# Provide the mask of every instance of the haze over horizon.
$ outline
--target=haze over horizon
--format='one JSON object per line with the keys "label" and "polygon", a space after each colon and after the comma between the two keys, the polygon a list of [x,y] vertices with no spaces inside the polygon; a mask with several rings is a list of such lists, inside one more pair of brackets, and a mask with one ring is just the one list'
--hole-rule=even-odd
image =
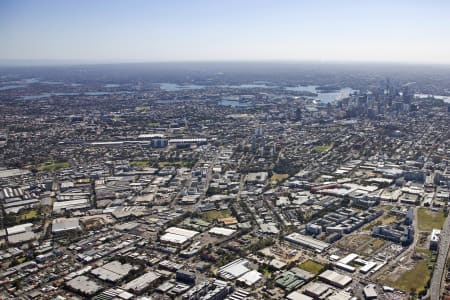
{"label": "haze over horizon", "polygon": [[208,1],[204,0],[184,1],[145,1],[139,0],[131,2],[119,1],[56,1],[52,0],[36,1],[7,1],[0,2],[0,38],[3,42],[0,51],[0,61],[24,62],[45,61],[55,63],[72,61],[91,62],[156,62],[179,61],[303,61],[326,62],[384,62],[430,64],[450,64],[450,20],[447,16],[450,6],[449,1],[391,1],[383,0],[371,3],[358,1],[271,1],[267,0],[229,1]]}

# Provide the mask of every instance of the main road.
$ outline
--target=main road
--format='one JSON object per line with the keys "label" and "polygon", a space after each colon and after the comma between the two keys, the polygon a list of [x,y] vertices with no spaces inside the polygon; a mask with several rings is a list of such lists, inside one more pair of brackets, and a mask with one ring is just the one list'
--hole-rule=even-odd
{"label": "main road", "polygon": [[450,245],[450,217],[447,217],[444,224],[441,234],[439,245],[439,252],[437,260],[431,281],[430,288],[430,300],[439,300],[441,293],[441,286],[444,273],[446,269],[446,262]]}

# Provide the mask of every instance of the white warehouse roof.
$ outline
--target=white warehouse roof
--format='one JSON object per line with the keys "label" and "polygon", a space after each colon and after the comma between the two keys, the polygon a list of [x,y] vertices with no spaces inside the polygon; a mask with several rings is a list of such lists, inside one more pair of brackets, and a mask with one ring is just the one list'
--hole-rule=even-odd
{"label": "white warehouse roof", "polygon": [[229,236],[233,234],[236,230],[225,228],[218,227],[214,227],[207,231],[211,234],[213,234],[225,236]]}
{"label": "white warehouse roof", "polygon": [[199,232],[191,230],[184,229],[176,227],[171,227],[166,230],[166,233],[170,233],[183,236],[187,238],[191,238],[198,234],[199,234]]}
{"label": "white warehouse roof", "polygon": [[262,277],[262,274],[255,270],[253,270],[251,271],[246,273],[239,278],[238,277],[238,281],[245,283],[247,286],[251,286],[258,282]]}
{"label": "white warehouse roof", "polygon": [[176,244],[182,244],[189,240],[188,238],[184,236],[171,233],[166,233],[160,237],[160,240],[163,241]]}

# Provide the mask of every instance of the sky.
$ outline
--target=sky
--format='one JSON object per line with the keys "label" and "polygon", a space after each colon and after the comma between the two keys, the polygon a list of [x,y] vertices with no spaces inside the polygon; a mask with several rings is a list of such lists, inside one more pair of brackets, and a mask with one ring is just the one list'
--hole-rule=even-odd
{"label": "sky", "polygon": [[214,0],[0,0],[0,60],[67,60],[99,62],[220,61],[261,61],[384,62],[450,64],[450,1],[444,0]]}

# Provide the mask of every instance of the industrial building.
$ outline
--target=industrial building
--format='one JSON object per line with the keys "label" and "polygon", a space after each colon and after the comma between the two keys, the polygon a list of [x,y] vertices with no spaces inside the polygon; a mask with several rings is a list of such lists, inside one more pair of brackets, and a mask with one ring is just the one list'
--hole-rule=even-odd
{"label": "industrial building", "polygon": [[343,288],[347,286],[351,281],[352,283],[352,278],[346,275],[341,274],[331,270],[326,270],[318,276],[319,279],[324,282],[332,285],[339,288]]}
{"label": "industrial building", "polygon": [[369,300],[372,299],[376,299],[378,297],[378,293],[376,291],[376,286],[374,284],[370,284],[365,287],[364,286],[363,292],[365,299]]}
{"label": "industrial building", "polygon": [[158,273],[151,271],[148,272],[127,283],[122,286],[122,288],[126,290],[134,293],[139,294],[143,293],[143,292],[156,284],[161,277],[162,276]]}
{"label": "industrial building", "polygon": [[16,213],[20,210],[31,208],[36,206],[40,204],[40,201],[37,199],[32,197],[21,188],[14,188],[9,187],[0,189],[0,204],[1,202],[6,213]]}
{"label": "industrial building", "polygon": [[354,260],[359,257],[359,255],[354,253],[352,253],[350,254],[336,262],[336,267],[349,272],[353,272],[357,269],[349,264]]}
{"label": "industrial building", "polygon": [[[36,235],[33,231],[33,224],[31,223],[25,223],[23,224],[17,225],[10,227],[7,228],[8,238],[8,242],[11,244],[18,244],[36,239]],[[0,229],[0,238],[4,238],[6,235],[6,230],[4,229]]]}
{"label": "industrial building", "polygon": [[286,296],[286,299],[289,300],[313,300],[313,298],[304,294],[301,293],[297,291],[294,291],[292,292]]}
{"label": "industrial building", "polygon": [[79,223],[79,218],[61,218],[57,219],[52,220],[52,233],[55,234],[64,234],[81,230],[80,221]]}
{"label": "industrial building", "polygon": [[160,237],[161,242],[165,242],[178,245],[182,245],[192,240],[192,238],[198,234],[199,234],[199,232],[191,230],[184,229],[176,227],[171,227],[167,229],[166,228],[165,234]]}
{"label": "industrial building", "polygon": [[133,268],[133,266],[132,265],[127,263],[123,264],[118,261],[112,261],[102,266],[92,270],[91,273],[96,276],[100,279],[107,282],[111,282],[114,283],[120,280],[130,273],[130,272]]}
{"label": "industrial building", "polygon": [[292,291],[300,287],[306,283],[306,280],[294,273],[289,271],[283,273],[280,277],[276,279],[276,285],[288,292]]}
{"label": "industrial building", "polygon": [[216,227],[212,227],[208,232],[213,235],[226,236],[231,236],[234,232],[235,234],[236,230],[227,228]]}
{"label": "industrial building", "polygon": [[93,295],[102,289],[103,287],[92,280],[89,277],[82,275],[72,279],[67,282],[66,281],[66,286],[74,291],[75,291],[84,295],[89,296]]}
{"label": "industrial building", "polygon": [[253,270],[246,273],[237,279],[239,283],[240,282],[241,282],[247,286],[251,286],[255,284],[262,279],[263,275],[259,272],[255,270]]}
{"label": "industrial building", "polygon": [[330,244],[321,241],[311,237],[297,233],[296,234],[295,232],[285,237],[285,240],[300,246],[317,252],[320,253],[322,252],[330,246]]}
{"label": "industrial building", "polygon": [[224,266],[219,269],[219,276],[227,280],[234,280],[241,276],[250,271],[248,267],[249,261],[241,258],[234,261]]}

